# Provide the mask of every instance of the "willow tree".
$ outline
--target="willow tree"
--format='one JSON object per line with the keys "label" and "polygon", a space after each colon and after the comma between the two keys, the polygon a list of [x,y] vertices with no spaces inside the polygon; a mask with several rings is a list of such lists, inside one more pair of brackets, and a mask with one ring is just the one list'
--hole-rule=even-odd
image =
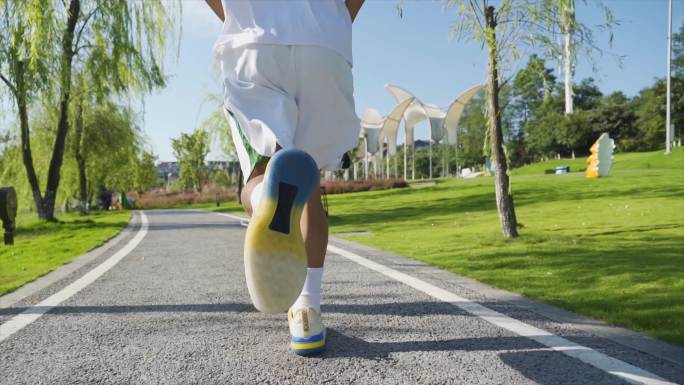
{"label": "willow tree", "polygon": [[549,58],[559,62],[562,69],[564,80],[565,115],[574,113],[573,92],[573,80],[578,54],[588,59],[593,63],[593,56],[596,52],[601,53],[605,52],[596,43],[594,35],[594,29],[609,33],[609,44],[612,44],[613,36],[613,29],[618,23],[614,18],[610,9],[599,0],[580,0],[581,4],[594,7],[600,9],[603,15],[603,20],[600,24],[593,26],[587,26],[578,20],[576,14],[576,0],[537,0],[542,1],[543,7],[532,10],[536,13],[532,17],[538,20],[550,33],[540,39],[544,41],[544,48]]}
{"label": "willow tree", "polygon": [[[223,98],[219,94],[211,93],[206,96],[203,104],[207,104],[211,107],[211,112],[200,125],[200,129],[205,131],[210,135],[212,143],[216,144],[225,157],[231,161],[237,161],[237,153],[232,136],[230,123],[226,116]],[[234,178],[231,174],[230,178],[237,183],[237,201],[240,202],[243,185],[243,178],[241,169],[239,166]]]}
{"label": "willow tree", "polygon": [[[526,47],[532,51],[540,49],[555,52],[555,26],[568,22],[570,15],[574,19],[574,11],[570,14],[568,8],[563,8],[563,4],[569,5],[567,0],[442,0],[446,11],[455,11],[456,20],[452,24],[451,35],[458,39],[476,41],[486,48],[488,61],[486,96],[488,135],[484,148],[491,158],[494,172],[496,203],[504,238],[518,237],[518,226],[508,174],[508,163],[504,147],[502,120],[504,111],[500,102],[501,80],[507,65],[518,59]],[[579,35],[590,49],[596,48],[593,42],[590,29],[575,22],[571,33],[575,36]],[[607,18],[606,25],[611,26],[613,21],[610,13],[605,7]],[[403,16],[403,0],[398,3],[399,16]],[[567,18],[561,21],[561,15]],[[562,8],[567,12],[559,12]]]}
{"label": "willow tree", "polygon": [[525,24],[530,21],[528,15],[535,15],[540,12],[529,13],[527,9],[536,7],[537,3],[518,0],[498,0],[498,10],[490,0],[445,0],[445,10],[450,11],[455,10],[456,20],[452,25],[451,36],[458,39],[476,41],[486,48],[488,60],[486,90],[487,135],[485,147],[491,159],[494,175],[496,204],[503,236],[509,238],[518,237],[518,226],[508,172],[508,163],[504,148],[503,129],[502,125],[503,107],[500,102],[502,63],[509,59],[518,57],[518,48],[532,37],[531,32],[526,35]]}
{"label": "willow tree", "polygon": [[199,128],[204,131],[208,132],[213,142],[217,144],[218,148],[226,158],[233,160],[237,160],[237,154],[232,137],[232,133],[229,121],[226,116],[223,97],[218,94],[210,93],[205,98],[203,105],[208,104],[211,112],[201,123]]}
{"label": "willow tree", "polygon": [[142,131],[137,125],[135,114],[128,107],[118,105],[108,98],[99,98],[87,97],[80,94],[82,85],[78,84],[76,88],[78,98],[73,109],[73,132],[69,139],[71,150],[69,155],[75,161],[77,177],[79,208],[82,213],[86,212],[94,194],[101,185],[126,190],[134,188],[140,191],[146,183],[139,183],[140,167],[141,162],[148,164],[153,156],[145,151],[143,147],[144,140]]}
{"label": "willow tree", "polygon": [[565,114],[573,114],[573,104],[572,81],[574,74],[575,64],[575,60],[573,39],[576,28],[575,7],[575,0],[558,0],[559,23],[560,29],[563,36],[563,67],[565,95]]}
{"label": "willow tree", "polygon": [[[171,2],[160,0],[133,1],[121,0],[98,1],[90,0],[0,0],[0,78],[17,106],[23,162],[39,217],[48,220],[54,220],[54,211],[67,135],[70,129],[70,112],[72,95],[73,73],[88,73],[93,89],[101,93],[123,93],[131,89],[150,90],[165,84],[162,66],[170,32],[174,27],[180,7]],[[56,102],[58,114],[53,144],[44,192],[41,187],[32,161],[29,107],[41,97]]]}

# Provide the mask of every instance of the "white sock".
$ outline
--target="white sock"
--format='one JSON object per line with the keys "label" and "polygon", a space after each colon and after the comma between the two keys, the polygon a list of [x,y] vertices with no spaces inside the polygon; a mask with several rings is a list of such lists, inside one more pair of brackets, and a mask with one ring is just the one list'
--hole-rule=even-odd
{"label": "white sock", "polygon": [[250,197],[250,201],[253,213],[256,208],[257,208],[262,196],[263,188],[263,182],[259,182],[253,189]]}
{"label": "white sock", "polygon": [[321,285],[324,267],[319,268],[307,268],[307,273],[305,283],[301,293],[294,305],[312,307],[318,311],[320,311],[321,295]]}

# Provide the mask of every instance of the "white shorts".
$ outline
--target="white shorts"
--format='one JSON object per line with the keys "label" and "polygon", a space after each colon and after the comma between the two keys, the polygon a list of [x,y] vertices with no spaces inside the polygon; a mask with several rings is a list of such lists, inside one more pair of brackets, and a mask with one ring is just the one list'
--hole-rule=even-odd
{"label": "white shorts", "polygon": [[248,178],[257,162],[269,157],[275,153],[277,145],[284,149],[295,148],[305,151],[312,156],[321,170],[335,170],[340,168],[343,155],[358,144],[360,123],[355,111],[351,67],[347,60],[336,52],[327,48],[312,46],[265,45],[256,44],[234,49],[225,49],[219,59],[223,76],[226,113],[230,121],[231,131],[244,177]]}

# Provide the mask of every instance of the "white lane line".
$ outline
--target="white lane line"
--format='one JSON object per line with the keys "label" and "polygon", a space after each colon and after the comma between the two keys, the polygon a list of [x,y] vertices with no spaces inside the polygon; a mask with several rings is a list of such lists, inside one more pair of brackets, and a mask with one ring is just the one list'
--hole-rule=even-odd
{"label": "white lane line", "polygon": [[554,350],[563,353],[634,384],[661,385],[675,385],[652,373],[584,346],[522,322],[419,279],[393,269],[360,256],[354,253],[328,244],[328,250],[360,265],[403,283],[432,297],[444,302],[449,303],[491,323],[514,333],[531,339]]}
{"label": "white lane line", "polygon": [[130,253],[142,240],[146,236],[148,228],[148,221],[146,216],[143,212],[139,212],[141,219],[141,227],[133,239],[132,239],[121,249],[102,263],[75,281],[44,300],[12,318],[8,321],[0,325],[0,342],[1,342],[30,324],[59,304],[68,299],[92,283],[109,270]]}
{"label": "white lane line", "polygon": [[216,214],[222,216],[239,221],[242,226],[247,227],[247,226],[249,222],[249,217],[243,217],[235,215],[224,213],[213,212]]}
{"label": "white lane line", "polygon": [[[652,373],[584,346],[522,322],[448,291],[406,274],[360,256],[352,252],[332,245],[328,245],[328,250],[358,264],[387,276],[425,293],[438,300],[449,303],[491,323],[514,333],[531,339],[553,350],[558,351],[620,378],[630,383],[650,385],[677,385]],[[214,213],[222,216],[243,222],[249,218],[223,213]]]}

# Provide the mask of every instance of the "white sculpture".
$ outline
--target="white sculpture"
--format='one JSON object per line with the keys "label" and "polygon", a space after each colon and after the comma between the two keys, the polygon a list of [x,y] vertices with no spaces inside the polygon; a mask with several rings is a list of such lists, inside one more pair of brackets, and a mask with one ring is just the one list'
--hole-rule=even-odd
{"label": "white sculpture", "polygon": [[[444,112],[439,109],[439,107],[432,105],[425,105],[408,91],[398,86],[386,83],[385,88],[400,103],[410,98],[414,98],[413,102],[409,105],[404,114],[406,135],[404,158],[404,178],[406,178],[406,173],[407,167],[406,156],[407,150],[406,146],[409,142],[413,149],[414,137],[414,129],[416,124],[429,118],[430,135],[431,140],[435,131],[438,135],[442,125],[440,119],[445,117]],[[429,141],[429,177],[432,178],[432,141]],[[415,159],[412,155],[413,160],[412,173],[412,178],[415,179]],[[413,150],[415,155],[415,148]]]}
{"label": "white sculpture", "polygon": [[[407,178],[406,149],[407,143],[411,143],[412,149],[414,141],[414,129],[416,124],[425,120],[429,121],[430,136],[429,149],[429,175],[432,179],[432,142],[438,143],[445,142],[450,145],[457,145],[457,132],[460,119],[464,109],[467,104],[485,85],[477,85],[468,89],[464,92],[450,104],[446,112],[436,105],[423,103],[408,91],[396,85],[388,84],[384,86],[393,96],[400,103],[413,97],[413,101],[404,112],[406,140],[405,138],[404,165],[404,178]],[[415,180],[415,158],[413,158],[412,177]],[[445,169],[448,169],[448,155],[445,150]]]}
{"label": "white sculpture", "polygon": [[587,168],[584,175],[589,178],[604,177],[608,175],[612,166],[613,156],[613,151],[615,147],[614,140],[610,138],[608,133],[603,133],[591,147],[590,150],[591,154],[587,160]]}
{"label": "white sculpture", "polygon": [[383,148],[386,139],[388,157],[396,154],[398,128],[405,111],[409,105],[413,102],[413,98],[409,98],[398,104],[387,116],[383,117],[377,110],[370,108],[365,111],[361,118],[361,135],[364,140],[365,177],[367,178],[368,154],[375,159],[376,175],[377,173],[377,163],[382,161],[383,157]]}
{"label": "white sculpture", "polygon": [[474,96],[484,88],[484,85],[476,85],[463,92],[449,107],[446,114],[445,122],[444,122],[447,135],[447,143],[451,145],[457,145],[457,137],[458,125],[463,112],[466,106]]}

